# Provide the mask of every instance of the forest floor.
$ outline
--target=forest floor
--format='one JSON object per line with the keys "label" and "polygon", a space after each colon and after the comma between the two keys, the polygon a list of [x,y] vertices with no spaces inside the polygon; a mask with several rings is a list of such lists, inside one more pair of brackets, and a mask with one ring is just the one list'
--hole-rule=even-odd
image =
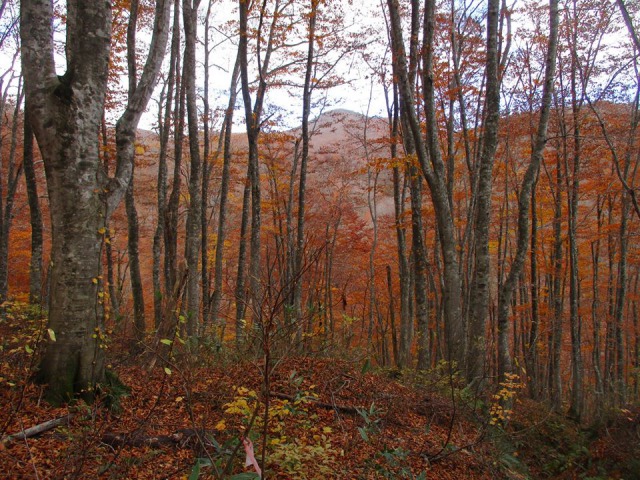
{"label": "forest floor", "polygon": [[[200,348],[197,354],[179,356],[169,365],[158,364],[149,370],[130,353],[132,349],[115,341],[108,347],[109,368],[125,386],[113,379],[103,391],[102,401],[89,406],[79,400],[57,409],[42,400],[42,387],[31,382],[43,337],[47,334],[41,315],[21,305],[3,305],[0,320],[0,478],[73,478],[138,479],[257,478],[255,465],[264,466],[267,478],[296,479],[382,479],[524,479],[529,478],[640,479],[640,409],[621,409],[598,429],[586,430],[519,394],[512,413],[501,411],[491,395],[483,400],[458,387],[443,368],[425,374],[387,369],[369,369],[364,363],[331,358],[283,357],[274,362],[267,398],[264,387],[264,361],[233,360]],[[11,436],[53,419],[61,419],[57,427],[26,439]],[[264,429],[265,399],[269,398],[269,419]]]}

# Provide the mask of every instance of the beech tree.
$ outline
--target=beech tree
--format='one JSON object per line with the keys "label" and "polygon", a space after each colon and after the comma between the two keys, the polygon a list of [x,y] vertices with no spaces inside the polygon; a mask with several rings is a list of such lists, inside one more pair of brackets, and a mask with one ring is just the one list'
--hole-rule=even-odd
{"label": "beech tree", "polygon": [[47,181],[52,229],[52,259],[49,316],[49,341],[39,370],[39,380],[48,385],[46,398],[56,403],[78,393],[90,400],[95,396],[95,386],[104,379],[104,338],[102,311],[99,294],[104,286],[101,280],[101,253],[107,220],[122,198],[131,178],[136,127],[155,85],[166,44],[166,8],[161,0],[157,2],[151,51],[139,84],[117,126],[118,165],[113,179],[106,176],[99,155],[99,134],[103,113],[108,72],[111,36],[111,2],[86,2],[68,0],[66,11],[65,73],[59,77],[56,73],[53,33],[53,2],[49,0],[26,0],[21,3],[22,64],[27,104],[27,114],[42,153]]}
{"label": "beech tree", "polygon": [[[404,108],[402,113],[415,143],[417,157],[420,167],[428,185],[434,206],[444,266],[444,293],[445,335],[447,347],[447,360],[455,362],[458,369],[463,367],[465,359],[465,327],[461,312],[461,285],[458,257],[451,205],[449,203],[444,173],[445,169],[438,139],[433,80],[433,38],[435,26],[435,2],[427,0],[424,24],[424,37],[423,82],[427,131],[426,139],[423,135],[416,110],[412,85],[409,80],[399,12],[398,0],[388,0],[391,41],[398,65],[396,69],[400,99]],[[417,8],[417,1],[412,1],[413,8]]]}

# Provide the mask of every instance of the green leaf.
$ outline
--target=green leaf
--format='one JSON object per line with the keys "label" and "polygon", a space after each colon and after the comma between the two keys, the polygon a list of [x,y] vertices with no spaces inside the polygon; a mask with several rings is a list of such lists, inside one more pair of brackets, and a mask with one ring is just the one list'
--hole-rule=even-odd
{"label": "green leaf", "polygon": [[165,345],[171,345],[173,343],[172,340],[168,339],[164,338],[166,339],[161,339],[160,342],[161,343]]}
{"label": "green leaf", "polygon": [[167,367],[164,367],[164,370],[167,375],[171,375],[172,373],[171,369]]}
{"label": "green leaf", "polygon": [[367,358],[361,369],[361,374],[363,375],[370,371],[371,369],[371,362],[369,358]]}
{"label": "green leaf", "polygon": [[229,478],[229,480],[254,480],[260,478],[258,474],[253,472],[247,472],[243,473],[237,474]]}
{"label": "green leaf", "polygon": [[48,328],[48,334],[51,341],[55,342],[56,340],[56,336],[54,330],[50,328]]}
{"label": "green leaf", "polygon": [[194,465],[189,476],[189,480],[196,480],[199,478],[201,469],[199,459],[198,459]]}
{"label": "green leaf", "polygon": [[26,346],[25,344],[25,350],[28,354],[32,354],[33,353],[33,349],[27,344]]}
{"label": "green leaf", "polygon": [[365,442],[369,442],[369,438],[365,428],[361,427],[358,427],[358,430],[362,438]]}
{"label": "green leaf", "polygon": [[208,467],[212,465],[211,461],[207,458],[197,458],[190,475],[188,480],[196,480],[199,478],[201,471],[201,467]]}

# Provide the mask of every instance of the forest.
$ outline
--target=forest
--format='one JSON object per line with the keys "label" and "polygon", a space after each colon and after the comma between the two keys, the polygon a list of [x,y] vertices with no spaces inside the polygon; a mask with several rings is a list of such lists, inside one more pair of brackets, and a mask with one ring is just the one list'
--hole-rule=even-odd
{"label": "forest", "polygon": [[0,0],[0,467],[6,478],[408,478],[549,478],[640,479],[640,186],[640,2],[633,0],[381,0],[377,3],[360,0]]}

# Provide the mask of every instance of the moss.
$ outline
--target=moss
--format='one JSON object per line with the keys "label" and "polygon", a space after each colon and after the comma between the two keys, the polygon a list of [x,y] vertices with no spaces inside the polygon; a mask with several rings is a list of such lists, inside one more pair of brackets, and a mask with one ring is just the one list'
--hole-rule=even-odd
{"label": "moss", "polygon": [[129,396],[131,392],[131,390],[119,377],[116,372],[106,369],[104,382],[98,385],[99,394],[104,405],[115,413],[121,412],[121,402],[122,398]]}

